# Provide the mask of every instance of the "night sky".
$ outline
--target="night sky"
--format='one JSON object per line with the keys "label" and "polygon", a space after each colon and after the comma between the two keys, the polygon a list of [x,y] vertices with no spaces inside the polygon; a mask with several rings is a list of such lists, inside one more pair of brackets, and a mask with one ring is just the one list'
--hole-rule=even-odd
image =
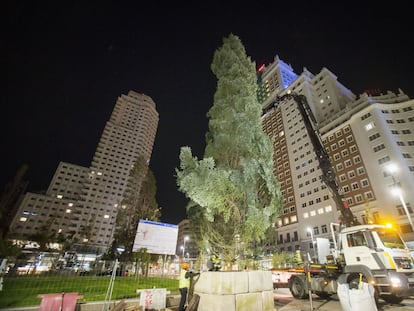
{"label": "night sky", "polygon": [[208,121],[206,114],[212,105],[217,80],[210,69],[214,51],[222,45],[222,39],[232,33],[240,37],[249,56],[259,65],[271,63],[276,55],[292,66],[298,75],[305,67],[316,75],[324,67],[333,72],[343,84],[357,95],[368,89],[390,90],[397,93],[399,87],[414,99],[414,54],[412,50],[414,29],[409,1],[392,1],[385,6],[375,2],[370,6],[362,6],[363,1],[323,2],[319,5],[309,3],[317,1],[272,1],[270,6],[266,1],[236,2],[232,5],[222,3],[215,5],[213,1],[165,4],[154,1],[146,5],[139,1],[84,1],[7,1],[6,9],[2,7],[2,21],[6,23],[5,33],[0,39],[2,73],[6,72],[5,83],[1,83],[1,102],[0,143],[1,149],[0,188],[12,179],[21,164],[29,163],[29,192],[46,190],[59,162],[63,161],[84,166],[89,166],[106,122],[109,118],[118,96],[131,90],[151,96],[156,103],[160,118],[150,166],[157,180],[157,200],[162,209],[162,221],[176,224],[185,217],[186,198],[178,191],[174,175],[181,146],[190,146],[199,158],[203,155]]}

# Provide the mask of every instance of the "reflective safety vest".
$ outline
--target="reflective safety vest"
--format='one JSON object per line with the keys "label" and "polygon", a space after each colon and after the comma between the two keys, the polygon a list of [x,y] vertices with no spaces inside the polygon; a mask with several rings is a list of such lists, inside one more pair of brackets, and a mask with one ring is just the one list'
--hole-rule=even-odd
{"label": "reflective safety vest", "polygon": [[186,278],[185,276],[187,272],[187,270],[185,269],[181,269],[179,281],[179,288],[189,288],[190,286],[190,278]]}

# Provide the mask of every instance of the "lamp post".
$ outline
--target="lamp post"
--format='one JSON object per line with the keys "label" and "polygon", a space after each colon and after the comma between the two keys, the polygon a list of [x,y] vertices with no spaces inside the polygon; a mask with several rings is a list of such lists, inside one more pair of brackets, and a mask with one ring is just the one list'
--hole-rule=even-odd
{"label": "lamp post", "polygon": [[409,212],[403,196],[403,192],[400,185],[399,184],[396,180],[394,176],[394,174],[397,170],[398,169],[396,165],[391,164],[387,166],[387,170],[390,175],[392,178],[393,182],[392,193],[397,196],[398,196],[402,206],[405,212],[409,222],[414,233],[414,225]]}
{"label": "lamp post", "polygon": [[311,239],[312,243],[314,256],[314,260],[317,261],[316,245],[314,239],[313,230],[311,228],[307,228],[307,230],[310,234],[311,235]]}

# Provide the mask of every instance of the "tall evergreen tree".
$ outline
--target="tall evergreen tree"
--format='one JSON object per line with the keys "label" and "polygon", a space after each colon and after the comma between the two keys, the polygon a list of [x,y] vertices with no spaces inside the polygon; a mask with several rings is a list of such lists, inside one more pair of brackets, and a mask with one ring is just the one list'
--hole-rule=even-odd
{"label": "tall evergreen tree", "polygon": [[187,208],[187,213],[191,221],[199,226],[200,245],[208,245],[209,249],[222,256],[225,261],[233,261],[251,244],[263,240],[278,216],[281,204],[279,186],[273,173],[273,145],[271,139],[263,132],[261,119],[262,109],[256,97],[257,90],[255,65],[246,54],[245,49],[239,37],[232,34],[223,39],[223,46],[215,51],[211,68],[218,81],[213,105],[208,112],[209,122],[209,130],[206,136],[206,145],[204,157],[201,161],[192,155],[191,147],[185,146],[180,149],[180,167],[176,169],[178,187],[191,201]]}

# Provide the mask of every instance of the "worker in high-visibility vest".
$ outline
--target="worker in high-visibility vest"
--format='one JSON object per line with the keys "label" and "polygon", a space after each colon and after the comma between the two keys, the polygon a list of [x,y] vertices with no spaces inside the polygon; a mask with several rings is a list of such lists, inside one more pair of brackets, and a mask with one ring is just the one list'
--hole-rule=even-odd
{"label": "worker in high-visibility vest", "polygon": [[188,292],[190,285],[190,279],[195,276],[200,274],[190,271],[190,267],[188,263],[183,263],[181,266],[180,276],[179,281],[179,289],[181,297],[179,307],[179,311],[184,311],[187,298]]}
{"label": "worker in high-visibility vest", "polygon": [[221,270],[222,266],[221,265],[221,261],[220,257],[217,256],[213,254],[209,259],[207,263],[208,272],[209,271],[217,271]]}

